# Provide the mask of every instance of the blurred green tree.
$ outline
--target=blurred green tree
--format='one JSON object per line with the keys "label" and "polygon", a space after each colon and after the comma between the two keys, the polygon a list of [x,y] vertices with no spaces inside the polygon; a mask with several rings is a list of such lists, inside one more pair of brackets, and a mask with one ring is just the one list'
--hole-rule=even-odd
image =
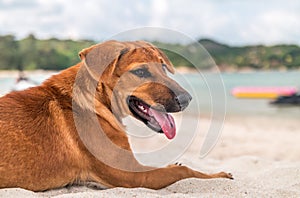
{"label": "blurred green tree", "polygon": [[4,36],[0,36],[0,69],[16,69],[22,64],[19,62],[18,51],[18,44],[15,40],[15,37],[12,35],[6,35]]}

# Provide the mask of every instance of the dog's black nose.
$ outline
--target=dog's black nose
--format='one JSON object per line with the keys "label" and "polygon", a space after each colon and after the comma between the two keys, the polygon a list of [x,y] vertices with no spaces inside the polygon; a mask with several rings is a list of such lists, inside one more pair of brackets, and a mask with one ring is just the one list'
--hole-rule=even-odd
{"label": "dog's black nose", "polygon": [[183,94],[177,95],[175,98],[176,101],[180,107],[180,110],[183,111],[189,104],[192,99],[192,97],[189,93],[185,93]]}

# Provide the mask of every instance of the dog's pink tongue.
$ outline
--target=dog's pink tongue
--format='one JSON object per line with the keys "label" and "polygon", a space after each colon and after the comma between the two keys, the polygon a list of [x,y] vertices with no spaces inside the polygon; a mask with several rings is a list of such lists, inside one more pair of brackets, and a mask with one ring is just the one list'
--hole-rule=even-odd
{"label": "dog's pink tongue", "polygon": [[156,120],[159,124],[162,130],[168,139],[173,139],[175,137],[176,133],[176,128],[174,118],[170,115],[169,114],[160,112],[153,109],[149,109]]}

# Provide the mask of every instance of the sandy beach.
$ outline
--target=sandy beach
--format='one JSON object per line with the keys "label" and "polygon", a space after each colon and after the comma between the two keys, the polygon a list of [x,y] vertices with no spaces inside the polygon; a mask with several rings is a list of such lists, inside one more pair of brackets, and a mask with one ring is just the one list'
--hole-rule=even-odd
{"label": "sandy beach", "polygon": [[[23,73],[27,76],[34,77],[38,75],[49,75],[49,76],[53,74],[58,73],[59,71],[43,70],[34,70],[30,71],[24,71]],[[19,76],[19,71],[15,70],[0,70],[0,77],[11,77],[15,78]]]}
{"label": "sandy beach", "polygon": [[[300,197],[300,144],[298,143],[300,139],[300,131],[298,121],[289,119],[258,117],[227,117],[225,121],[223,130],[218,142],[212,151],[204,158],[199,158],[199,146],[205,137],[200,133],[182,156],[177,161],[194,169],[204,172],[210,173],[222,171],[231,172],[234,176],[235,180],[219,179],[204,180],[198,179],[186,179],[160,190],[153,190],[142,188],[127,189],[123,188],[116,188],[104,190],[92,188],[93,184],[89,184],[84,186],[74,186],[38,193],[33,192],[21,189],[0,189],[0,197],[58,197],[62,198],[73,197],[163,197],[270,197]],[[200,129],[204,131],[210,126],[210,120],[202,117]],[[144,150],[143,143],[132,140],[134,150]],[[164,138],[159,137],[153,144],[164,144]],[[147,146],[151,149],[151,144]]]}

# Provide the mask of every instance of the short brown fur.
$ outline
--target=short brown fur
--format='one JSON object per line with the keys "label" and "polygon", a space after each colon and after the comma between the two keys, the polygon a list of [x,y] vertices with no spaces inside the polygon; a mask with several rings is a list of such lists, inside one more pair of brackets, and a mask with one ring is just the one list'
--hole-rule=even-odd
{"label": "short brown fur", "polygon": [[[182,179],[191,177],[200,178],[232,178],[231,174],[223,172],[209,175],[188,168],[184,166],[169,166],[165,168],[154,168],[147,171],[136,172],[121,170],[107,165],[96,158],[85,146],[79,136],[74,122],[74,105],[81,111],[95,111],[98,121],[107,137],[115,144],[124,149],[131,151],[127,136],[120,120],[127,115],[131,115],[126,103],[126,95],[132,94],[142,99],[150,105],[165,104],[172,104],[171,95],[166,87],[171,87],[179,92],[185,91],[177,83],[169,78],[160,67],[154,65],[164,63],[168,70],[173,73],[174,69],[171,63],[162,52],[150,44],[142,41],[132,42],[125,42],[109,41],[91,47],[80,52],[81,62],[67,69],[45,81],[42,85],[22,91],[10,93],[0,98],[0,188],[11,187],[19,187],[35,191],[41,191],[60,187],[77,182],[93,181],[109,187],[143,187],[155,189],[160,189]],[[147,62],[154,82],[146,82],[140,86],[141,81],[127,72]],[[138,169],[146,168],[137,162],[132,154],[128,164]],[[100,147],[101,152],[121,159],[122,157],[107,148]],[[93,87],[89,87],[89,83],[98,81],[95,95],[88,96]],[[78,78],[80,82],[78,95],[74,90],[74,83]],[[120,93],[115,99],[116,107],[113,114],[112,99],[116,93]],[[79,120],[84,124],[89,121],[83,117]],[[83,77],[77,75],[80,70],[84,73]],[[111,59],[114,61],[108,63],[104,62]],[[103,64],[109,66],[101,68]],[[104,74],[99,78],[99,73]],[[163,86],[159,83],[167,85]]]}

